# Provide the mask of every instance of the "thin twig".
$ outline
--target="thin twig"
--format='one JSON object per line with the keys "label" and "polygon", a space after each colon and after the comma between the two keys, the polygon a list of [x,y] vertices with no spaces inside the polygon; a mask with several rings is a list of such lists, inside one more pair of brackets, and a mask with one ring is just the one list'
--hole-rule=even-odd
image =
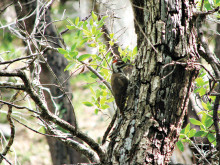
{"label": "thin twig", "polygon": [[18,61],[31,58],[36,56],[40,54],[37,54],[39,53],[35,54],[24,57],[17,58],[15,59],[2,62],[0,62],[0,65],[6,64],[13,63],[17,61]]}
{"label": "thin twig", "polygon": [[[212,13],[218,12],[220,7],[219,6],[215,8],[215,9],[204,12],[202,11],[195,12],[194,11],[193,16],[198,17],[198,16],[205,17],[207,15],[214,14]],[[202,7],[202,6],[201,5],[201,7]]]}
{"label": "thin twig", "polygon": [[110,84],[100,75],[97,71],[87,64],[85,62],[81,61],[82,64],[86,65],[86,67],[96,75],[107,87],[112,93],[112,90]]}
{"label": "thin twig", "polygon": [[[2,155],[5,156],[7,154],[11,147],[13,143],[15,135],[15,130],[14,121],[13,123],[11,115],[12,113],[12,107],[13,107],[12,105],[8,105],[8,110],[7,119],[10,125],[11,131],[9,140],[6,146],[1,154]],[[16,100],[17,96],[18,96],[20,91],[17,91],[12,97],[10,101],[12,102]],[[3,158],[1,155],[0,160],[0,165],[1,163],[3,159]]]}
{"label": "thin twig", "polygon": [[[0,15],[9,7],[16,2],[14,1],[12,2],[2,9],[0,11]],[[3,4],[4,4],[4,3],[3,2]]]}
{"label": "thin twig", "polygon": [[140,25],[134,16],[135,23],[138,25],[139,29],[143,35],[144,37],[151,46],[156,53],[158,53],[158,52],[154,46],[150,41],[142,29]]}
{"label": "thin twig", "polygon": [[56,137],[54,138],[58,137],[59,138],[63,136],[53,135],[42,133],[31,128],[18,120],[16,118],[12,117],[13,121],[14,120],[25,127],[34,132],[38,134],[50,137]]}
{"label": "thin twig", "polygon": [[35,103],[41,109],[40,116],[41,117],[46,121],[50,121],[68,131],[74,136],[75,136],[80,139],[86,143],[96,152],[99,157],[101,162],[105,162],[107,157],[105,152],[103,150],[98,143],[97,143],[91,138],[89,136],[78,130],[76,131],[75,127],[66,121],[51,113],[41,99],[34,90],[27,76],[24,72],[20,70],[12,71],[6,71],[2,70],[4,71],[0,71],[0,76],[13,77],[17,77],[21,78],[26,88],[25,90],[29,95]]}
{"label": "thin twig", "polygon": [[10,102],[11,103],[1,100],[0,99],[0,103],[7,104],[9,106],[11,106],[18,109],[27,109],[29,111],[37,114],[40,115],[40,113],[29,108],[24,106],[19,106],[14,104]]}
{"label": "thin twig", "polygon": [[2,157],[9,165],[13,165],[5,156],[0,153],[0,157]]}
{"label": "thin twig", "polygon": [[25,88],[25,86],[24,85],[19,83],[5,82],[0,82],[0,88],[6,88],[20,90],[24,90]]}
{"label": "thin twig", "polygon": [[50,125],[40,118],[38,119],[41,120],[44,124],[48,132],[54,136],[51,137],[55,137],[62,142],[67,145],[72,147],[77,151],[81,153],[87,157],[91,162],[99,162],[99,158],[97,158],[95,153],[90,149],[84,145],[80,143],[73,139],[66,136],[60,136],[60,132],[57,132],[59,131],[53,129]]}
{"label": "thin twig", "polygon": [[[69,102],[72,108],[72,110],[74,117],[75,118],[74,123],[76,130],[76,132],[78,127],[76,117],[73,104],[71,99],[70,98],[66,93],[64,87],[63,88],[62,84],[52,69],[45,58],[44,57],[42,53],[41,52],[38,47],[32,39],[30,39],[33,44],[33,45],[38,52],[41,58],[46,65],[46,66],[52,75],[55,79],[59,86],[59,88],[63,93]],[[28,32],[27,35],[29,36]]]}

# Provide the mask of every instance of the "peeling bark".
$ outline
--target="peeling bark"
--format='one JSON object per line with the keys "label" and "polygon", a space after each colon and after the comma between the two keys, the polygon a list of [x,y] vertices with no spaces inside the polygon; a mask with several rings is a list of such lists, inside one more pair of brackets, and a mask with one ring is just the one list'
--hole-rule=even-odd
{"label": "peeling bark", "polygon": [[[198,69],[187,62],[194,62],[199,57],[196,48],[196,32],[194,28],[192,17],[193,16],[194,2],[181,0],[171,1],[162,0],[152,1],[145,1],[137,0],[132,2],[135,15],[135,19],[136,23],[135,27],[138,38],[137,45],[139,51],[135,61],[135,65],[130,82],[131,91],[128,96],[127,106],[126,107],[125,116],[121,117],[111,136],[111,141],[108,150],[109,161],[113,164],[168,164],[179,135],[183,121],[183,118],[186,113],[188,103],[189,95],[191,91],[192,83],[198,74]],[[182,64],[169,65],[170,62],[178,60]]]}

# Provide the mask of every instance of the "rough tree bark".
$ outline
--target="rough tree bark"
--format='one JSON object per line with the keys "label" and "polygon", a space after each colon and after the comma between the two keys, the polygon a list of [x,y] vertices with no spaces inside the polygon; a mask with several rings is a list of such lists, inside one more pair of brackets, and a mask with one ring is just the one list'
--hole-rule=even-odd
{"label": "rough tree bark", "polygon": [[[53,164],[55,165],[75,163],[83,162],[87,162],[85,158],[84,158],[72,148],[65,145],[59,141],[51,137],[47,137],[47,139],[50,149]],[[42,24],[41,22],[36,30],[35,37],[40,40],[44,40],[46,39],[49,44],[54,47],[62,47],[59,36],[52,23],[49,9],[47,9],[45,15],[41,18]],[[57,105],[60,105],[58,110],[61,115],[62,113],[62,118],[71,124],[75,125],[74,124],[75,118],[74,120],[73,109],[68,100],[63,94],[61,90],[57,87],[53,85],[43,85],[48,88],[49,88],[51,93],[53,97],[59,97],[55,100]],[[58,78],[60,82],[64,82],[69,76],[69,71],[64,72],[65,66],[66,68],[67,63],[66,59],[59,53],[55,51],[51,50],[47,50],[44,55],[47,59],[47,61],[50,66],[55,74]],[[16,12],[18,16],[18,18],[22,18],[27,16],[36,10],[37,5],[37,1],[20,0],[21,7],[17,2],[15,5]],[[58,85],[55,79],[52,75],[45,63],[42,63],[41,66],[40,80],[41,84],[56,84]],[[38,18],[36,20],[36,13],[30,17],[24,20],[25,26],[28,33],[31,34],[33,30],[35,22]],[[44,92],[45,97],[48,107],[50,111],[55,112],[55,107],[51,100],[50,96],[48,92]],[[69,81],[65,81],[67,82],[63,85],[70,98],[72,97]],[[43,23],[45,23],[46,27],[41,29]]]}
{"label": "rough tree bark", "polygon": [[135,15],[135,27],[138,39],[137,44],[139,51],[135,61],[135,68],[132,73],[129,96],[125,110],[125,116],[120,118],[118,123],[110,137],[111,139],[108,150],[108,155],[109,161],[113,164],[144,164],[168,164],[168,163],[176,142],[177,142],[183,121],[183,118],[186,113],[188,103],[189,95],[191,91],[192,83],[198,74],[198,69],[194,66],[190,64],[198,58],[196,47],[196,33],[193,18],[194,1],[186,1],[182,0],[172,1],[161,0],[151,1],[134,0],[132,4]]}

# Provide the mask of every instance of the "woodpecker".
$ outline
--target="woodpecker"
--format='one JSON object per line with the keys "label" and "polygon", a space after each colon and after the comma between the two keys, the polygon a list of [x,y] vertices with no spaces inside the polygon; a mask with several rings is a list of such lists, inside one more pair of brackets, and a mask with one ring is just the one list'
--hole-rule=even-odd
{"label": "woodpecker", "polygon": [[112,68],[113,72],[111,76],[111,83],[113,94],[113,95],[115,99],[116,104],[120,111],[121,115],[125,114],[123,112],[126,99],[126,93],[129,82],[129,81],[124,72],[123,71],[124,67],[128,65],[124,62],[123,62],[119,56],[115,55],[113,57]]}

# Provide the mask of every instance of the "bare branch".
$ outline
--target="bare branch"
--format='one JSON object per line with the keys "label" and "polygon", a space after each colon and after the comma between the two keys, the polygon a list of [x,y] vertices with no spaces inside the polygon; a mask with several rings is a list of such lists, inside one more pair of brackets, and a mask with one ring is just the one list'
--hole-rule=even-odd
{"label": "bare branch", "polygon": [[0,82],[0,88],[6,88],[18,90],[24,90],[25,88],[25,86],[23,84],[19,83],[5,82]]}
{"label": "bare branch", "polygon": [[116,113],[120,111],[117,110],[114,115],[110,123],[105,132],[103,136],[102,142],[102,146],[106,141],[106,139],[109,133],[114,125],[115,121],[117,117],[117,114],[119,113]]}
{"label": "bare branch", "polygon": [[6,6],[2,9],[0,11],[0,15],[9,7],[16,2],[14,1],[12,2]]}
{"label": "bare branch", "polygon": [[[195,12],[194,11],[193,16],[198,17],[199,16],[204,17],[208,15],[212,14],[216,12],[218,12],[220,7],[219,6],[215,8],[215,9],[204,12],[202,11]],[[202,8],[202,5],[201,6]]]}
{"label": "bare branch", "polygon": [[48,121],[52,122],[58,125],[68,131],[74,136],[75,136],[80,139],[86,143],[96,152],[99,157],[101,162],[105,162],[106,158],[106,154],[105,153],[101,148],[99,144],[97,143],[91,138],[85,134],[80,131],[76,131],[76,128],[64,120],[63,120],[51,113],[41,99],[34,90],[29,80],[24,72],[20,70],[15,70],[17,71],[7,71],[9,72],[4,71],[0,71],[0,76],[14,77],[18,77],[21,78],[25,86],[25,90],[36,104],[41,110],[40,117],[45,120]]}
{"label": "bare branch", "polygon": [[158,53],[158,52],[154,46],[150,41],[148,37],[146,35],[142,29],[140,25],[134,16],[134,20],[135,22],[138,26],[141,32],[144,36],[144,37],[151,46],[156,53]]}
{"label": "bare branch", "polygon": [[90,149],[84,145],[78,142],[73,139],[66,136],[65,137],[59,136],[60,133],[55,130],[48,125],[48,124],[44,122],[46,121],[41,121],[45,124],[48,131],[49,132],[55,136],[61,141],[65,144],[72,147],[77,151],[83,154],[92,162],[99,162],[99,160],[94,152]]}
{"label": "bare branch", "polygon": [[[3,159],[2,155],[5,156],[7,154],[11,147],[13,143],[15,135],[15,128],[14,124],[12,120],[11,113],[12,115],[12,105],[8,105],[8,110],[7,119],[10,125],[11,129],[11,133],[10,138],[6,146],[3,151],[0,155],[1,155],[0,159],[0,163],[1,163]],[[13,102],[17,97],[19,93],[19,90],[18,92],[14,94],[15,95],[11,98],[11,102]]]}
{"label": "bare branch", "polygon": [[[66,93],[64,87],[63,88],[62,84],[56,75],[53,71],[52,69],[45,58],[44,58],[43,54],[42,54],[33,40],[31,38],[31,43],[32,41],[33,45],[38,52],[41,58],[46,65],[46,66],[52,75],[55,79],[58,85],[59,85],[59,89],[61,90],[68,100],[72,108],[73,114],[75,119],[74,122],[76,130],[76,132],[78,127],[77,124],[76,117],[74,109],[74,107],[70,98]],[[28,32],[27,35],[29,36]]]}
{"label": "bare branch", "polygon": [[55,136],[57,135],[55,135],[45,134],[35,130],[26,125],[15,118],[13,117],[11,118],[14,120],[25,127],[34,132],[38,134],[46,136],[54,137],[57,138],[55,137],[60,137],[60,135]]}
{"label": "bare branch", "polygon": [[1,156],[8,164],[13,165],[4,155],[0,154],[0,158]]}
{"label": "bare branch", "polygon": [[18,61],[31,58],[40,54],[37,54],[39,53],[35,54],[23,57],[17,58],[15,59],[2,62],[0,62],[0,65],[12,63]]}
{"label": "bare branch", "polygon": [[24,106],[19,106],[14,104],[10,102],[11,103],[1,100],[0,99],[0,103],[7,104],[9,106],[16,107],[14,108],[21,109],[27,109],[29,111],[37,114],[40,115],[40,113],[29,108]]}

